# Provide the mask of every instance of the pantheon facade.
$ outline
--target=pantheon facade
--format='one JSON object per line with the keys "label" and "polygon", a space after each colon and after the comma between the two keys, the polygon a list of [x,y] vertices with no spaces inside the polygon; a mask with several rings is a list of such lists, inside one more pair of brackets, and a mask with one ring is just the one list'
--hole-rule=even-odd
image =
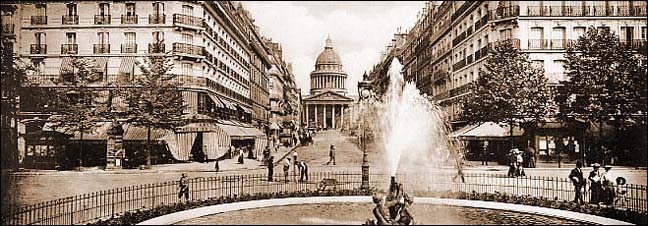
{"label": "pantheon facade", "polygon": [[323,129],[335,129],[344,128],[344,124],[348,124],[348,115],[345,119],[345,112],[353,102],[352,98],[346,96],[347,94],[346,84],[347,74],[343,71],[341,59],[334,49],[330,37],[325,40],[326,42],[324,49],[319,55],[315,63],[315,69],[310,74],[310,85],[311,83],[310,95],[304,98],[302,103],[304,123],[310,128]]}

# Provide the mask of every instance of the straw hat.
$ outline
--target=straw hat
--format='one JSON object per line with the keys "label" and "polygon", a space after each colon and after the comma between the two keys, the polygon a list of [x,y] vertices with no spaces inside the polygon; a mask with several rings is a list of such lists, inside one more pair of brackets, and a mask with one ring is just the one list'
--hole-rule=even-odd
{"label": "straw hat", "polygon": [[600,165],[599,163],[595,163],[590,166],[595,167],[597,168],[601,166]]}
{"label": "straw hat", "polygon": [[610,169],[613,167],[610,165],[605,165],[604,168],[606,169]]}

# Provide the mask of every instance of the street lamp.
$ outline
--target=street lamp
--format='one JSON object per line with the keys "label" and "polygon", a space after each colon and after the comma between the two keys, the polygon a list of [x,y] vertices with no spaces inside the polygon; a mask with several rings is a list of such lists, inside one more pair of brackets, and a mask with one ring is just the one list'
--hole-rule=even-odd
{"label": "street lamp", "polygon": [[[362,169],[362,178],[361,189],[365,190],[369,189],[369,168],[367,156],[368,156],[366,149],[366,142],[367,136],[366,138],[367,122],[365,117],[361,121],[361,125],[362,133],[360,136],[361,147],[363,152]],[[363,102],[367,103],[371,100],[372,94],[372,83],[368,79],[366,72],[363,77],[363,81],[358,82],[358,92],[360,95],[358,102],[359,104]],[[365,105],[369,108],[369,103]],[[364,110],[364,108],[360,108]]]}

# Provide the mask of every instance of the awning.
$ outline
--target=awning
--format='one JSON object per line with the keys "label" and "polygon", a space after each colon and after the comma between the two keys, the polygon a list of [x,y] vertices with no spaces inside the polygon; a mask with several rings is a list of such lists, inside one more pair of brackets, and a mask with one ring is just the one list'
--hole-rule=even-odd
{"label": "awning", "polygon": [[[147,128],[143,127],[138,127],[128,124],[124,125],[125,129],[126,127],[123,138],[125,140],[131,140],[146,141],[147,139]],[[170,133],[174,133],[172,131],[159,129],[153,129],[152,127],[151,132],[151,140],[161,140],[161,138],[166,136]]]}
{"label": "awning", "polygon": [[230,137],[230,138],[234,140],[236,139],[240,140],[247,139],[254,139],[257,135],[253,133],[250,132],[250,131],[243,127],[231,125],[223,124],[218,124],[218,126],[222,128]]}
{"label": "awning", "polygon": [[119,72],[119,74],[124,74],[133,75],[134,71],[135,59],[135,57],[121,57],[122,60],[121,61]]}
{"label": "awning", "polygon": [[[87,131],[83,131],[83,140],[107,140],[108,136],[107,132],[111,127],[111,122],[98,122],[95,127]],[[69,139],[74,140],[80,140],[81,138],[79,131],[72,131],[68,128],[58,127],[55,126],[59,123],[49,121],[44,124],[41,131],[50,132],[56,132],[65,134],[70,135],[74,135]]]}
{"label": "awning", "polygon": [[221,108],[226,108],[222,102],[220,101],[218,97],[213,94],[209,93],[208,95],[213,102],[216,106],[216,107]]}
{"label": "awning", "polygon": [[252,114],[252,112],[250,108],[244,106],[240,106],[243,110],[244,112],[248,114]]}
{"label": "awning", "polygon": [[467,125],[453,132],[448,136],[451,138],[456,138],[465,133],[477,127],[477,125]]}
{"label": "awning", "polygon": [[228,100],[224,98],[219,98],[219,100],[221,100],[226,107],[227,108],[231,110],[235,111],[237,110],[235,106]]}
{"label": "awning", "polygon": [[106,72],[107,65],[108,59],[108,57],[95,57],[94,59],[95,61],[96,69],[101,72]]}
{"label": "awning", "polygon": [[[493,122],[485,122],[474,128],[458,136],[461,139],[467,140],[482,139],[504,139],[510,137],[509,125],[506,123],[502,123],[498,124]],[[513,130],[513,136],[521,136],[525,132],[520,128],[514,125]]]}
{"label": "awning", "polygon": [[244,127],[243,129],[249,134],[254,135],[256,137],[265,137],[265,135],[262,131],[257,128],[253,127],[244,128],[246,127]]}
{"label": "awning", "polygon": [[60,73],[61,75],[72,74],[74,73],[74,71],[72,63],[72,58],[70,57],[63,57],[62,59],[62,63],[60,69]]}

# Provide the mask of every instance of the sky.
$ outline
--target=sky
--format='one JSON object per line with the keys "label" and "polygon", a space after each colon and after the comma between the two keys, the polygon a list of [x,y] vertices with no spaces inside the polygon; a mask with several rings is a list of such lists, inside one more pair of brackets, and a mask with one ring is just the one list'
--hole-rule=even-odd
{"label": "sky", "polygon": [[349,95],[357,95],[357,82],[361,80],[364,72],[369,72],[374,64],[378,62],[381,53],[390,42],[399,27],[404,31],[414,26],[418,12],[424,7],[425,2],[421,1],[408,2],[404,1],[394,2],[320,2],[280,1],[276,2],[264,1],[242,1],[244,8],[250,12],[260,30],[261,34],[282,45],[284,60],[293,64],[293,72],[296,78],[297,85],[302,89],[302,94],[307,95],[310,90],[309,74],[313,71],[316,58],[323,51],[327,34],[332,38],[334,50],[341,56],[344,71],[348,73],[347,85]]}

